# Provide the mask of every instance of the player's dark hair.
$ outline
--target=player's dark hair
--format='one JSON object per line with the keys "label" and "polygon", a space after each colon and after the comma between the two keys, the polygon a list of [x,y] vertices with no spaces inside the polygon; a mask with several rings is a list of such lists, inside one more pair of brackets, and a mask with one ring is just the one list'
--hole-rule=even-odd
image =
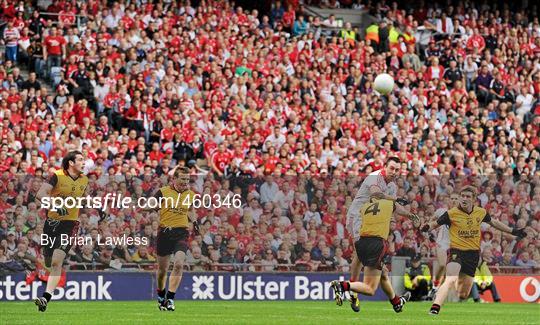
{"label": "player's dark hair", "polygon": [[190,173],[190,172],[189,168],[185,167],[181,166],[183,167],[177,167],[174,172],[173,176],[174,178],[179,177],[179,176],[184,174],[185,175],[189,175]]}
{"label": "player's dark hair", "polygon": [[62,167],[65,171],[66,170],[69,168],[69,162],[75,162],[76,158],[77,155],[81,155],[83,154],[79,151],[71,151],[63,158],[62,163]]}
{"label": "player's dark hair", "polygon": [[401,160],[397,157],[394,156],[392,157],[387,158],[385,165],[386,165],[391,161],[392,161],[398,164],[401,164]]}

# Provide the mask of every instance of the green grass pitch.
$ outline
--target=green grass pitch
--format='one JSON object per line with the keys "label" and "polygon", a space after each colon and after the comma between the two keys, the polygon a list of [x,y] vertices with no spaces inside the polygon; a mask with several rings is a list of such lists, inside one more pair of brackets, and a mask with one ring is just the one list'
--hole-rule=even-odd
{"label": "green grass pitch", "polygon": [[325,302],[282,302],[234,301],[176,301],[176,312],[163,312],[158,310],[154,301],[138,302],[73,302],[53,301],[45,313],[39,313],[32,302],[0,302],[0,324],[63,324],[213,324],[333,324],[424,324],[540,324],[540,304],[494,304],[450,303],[443,306],[442,313],[437,316],[428,316],[429,303],[408,303],[402,313],[396,315],[388,302],[361,302],[361,312],[353,313],[348,304],[338,308],[333,301]]}

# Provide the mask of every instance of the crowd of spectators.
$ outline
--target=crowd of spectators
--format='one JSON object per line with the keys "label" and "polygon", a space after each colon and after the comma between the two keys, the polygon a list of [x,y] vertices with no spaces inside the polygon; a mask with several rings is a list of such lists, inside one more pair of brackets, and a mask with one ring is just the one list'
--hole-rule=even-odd
{"label": "crowd of spectators", "polygon": [[[353,252],[350,235],[345,228],[346,212],[363,177],[273,176],[258,177],[238,176],[226,179],[210,173],[193,178],[192,189],[202,195],[207,195],[214,209],[206,209],[199,205],[195,210],[200,224],[199,234],[191,233],[187,262],[192,270],[242,270],[265,271],[277,270],[320,271],[347,271]],[[426,222],[448,208],[450,193],[466,184],[472,184],[481,189],[478,204],[484,207],[490,215],[513,227],[526,228],[529,236],[517,243],[512,235],[504,235],[484,224],[481,244],[489,266],[518,266],[520,271],[539,265],[540,260],[538,235],[540,231],[540,179],[512,178],[499,178],[495,174],[491,176],[450,178],[449,176],[415,175],[403,176],[397,182],[400,196],[412,200],[412,209]],[[70,252],[68,263],[74,269],[95,269],[133,267],[137,264],[144,268],[154,267],[156,237],[159,224],[158,213],[134,208],[82,209],[78,236],[92,238],[92,244],[75,246]],[[11,258],[23,262],[29,267],[42,258],[40,245],[45,209],[38,209],[33,197],[43,178],[21,175],[11,179],[10,184],[0,197],[0,201],[5,207],[4,217],[0,222],[0,262]],[[157,188],[167,184],[169,176],[139,178],[128,174],[97,178],[95,174],[90,176],[89,195],[93,197],[103,197],[108,193],[116,193],[140,203],[138,198],[152,196]],[[399,217],[391,222],[388,255],[410,257],[420,254],[427,261],[433,258],[436,250],[435,234],[420,233],[407,218]],[[96,245],[105,242],[109,237],[118,238],[124,236],[134,238],[147,237],[147,244]],[[242,205],[239,209],[231,201],[234,196],[241,197]],[[5,172],[1,179],[6,179],[10,176]]]}
{"label": "crowd of spectators", "polygon": [[[77,2],[55,0],[45,11],[58,13],[58,17],[39,15],[40,9],[22,2],[3,1],[0,5],[5,49],[0,63],[0,260],[21,259],[32,265],[40,256],[38,240],[45,215],[34,202],[39,183],[57,169],[66,151],[80,149],[86,158],[85,168],[95,195],[113,191],[137,197],[155,191],[175,164],[188,164],[197,174],[209,169],[205,179],[196,184],[200,193],[242,193],[244,208],[198,209],[202,235],[193,237],[187,259],[195,268],[272,270],[290,267],[301,270],[347,270],[353,247],[343,226],[347,207],[364,175],[381,167],[385,158],[394,154],[403,160],[400,193],[413,199],[413,209],[425,219],[444,206],[449,194],[464,182],[478,182],[481,188],[480,202],[494,216],[512,225],[527,226],[532,234],[519,243],[487,228],[481,245],[494,254],[490,265],[534,266],[539,264],[540,174],[540,26],[533,10],[460,2],[454,6],[439,6],[434,2],[413,8],[364,3],[365,7],[383,18],[378,26],[378,42],[358,35],[351,39],[344,34],[326,35],[320,17],[305,17],[295,3],[275,4],[268,16],[233,6],[229,1],[158,1],[143,4],[93,1]],[[68,262],[75,268],[80,261],[108,268],[111,260],[140,263],[153,262],[158,215],[132,209],[117,211],[82,210],[80,235],[143,235],[151,239],[148,247],[75,247]],[[433,256],[433,242],[402,219],[392,223],[389,254]],[[383,71],[395,76],[396,90],[386,98],[371,89],[374,77]],[[437,34],[426,48],[416,45],[416,31],[432,28]],[[28,78],[22,78],[21,69],[30,70]],[[397,42],[387,36],[398,31]]]}

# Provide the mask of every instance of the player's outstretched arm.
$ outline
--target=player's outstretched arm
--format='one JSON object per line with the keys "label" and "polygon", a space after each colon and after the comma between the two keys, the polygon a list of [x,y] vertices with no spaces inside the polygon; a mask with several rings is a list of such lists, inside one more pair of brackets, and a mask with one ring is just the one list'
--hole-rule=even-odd
{"label": "player's outstretched arm", "polygon": [[369,189],[370,193],[370,198],[377,199],[384,199],[394,201],[397,199],[395,196],[385,194],[381,189],[380,187],[376,185],[372,185]]}
{"label": "player's outstretched arm", "polygon": [[36,198],[40,201],[45,197],[50,197],[51,192],[53,188],[53,187],[51,184],[47,183],[43,183],[38,191],[36,195]]}
{"label": "player's outstretched arm", "polygon": [[410,219],[413,223],[414,228],[418,228],[421,226],[421,222],[419,217],[415,213],[411,213],[409,209],[405,207],[400,204],[394,204],[395,208],[395,211],[397,215],[401,215],[405,216]]}
{"label": "player's outstretched arm", "polygon": [[447,211],[445,211],[437,220],[433,220],[425,224],[421,227],[421,231],[423,232],[427,232],[435,229],[442,225],[446,225],[450,226],[450,218]]}
{"label": "player's outstretched arm", "polygon": [[499,231],[505,232],[511,234],[515,236],[519,239],[521,239],[527,236],[527,234],[524,229],[525,228],[519,229],[515,228],[513,229],[498,220],[494,219],[490,219],[487,223],[496,229],[501,230]]}
{"label": "player's outstretched arm", "polygon": [[[146,206],[141,207],[141,210],[147,212],[152,212],[157,211],[161,208],[160,204],[157,205],[152,207]],[[161,190],[159,188],[153,196],[156,200],[156,202],[161,202],[161,198],[163,197]]]}
{"label": "player's outstretched arm", "polygon": [[44,181],[41,185],[41,186],[36,195],[36,199],[41,203],[42,199],[45,197],[49,197],[51,196],[51,192],[54,187],[57,183],[58,179],[56,174],[54,174],[47,180],[49,181]]}
{"label": "player's outstretched arm", "polygon": [[[58,180],[56,175],[54,174],[49,180],[48,182],[44,182],[41,186],[36,195],[37,202],[36,203],[42,208],[50,209],[50,201],[48,203],[44,201],[45,198],[49,198],[46,200],[50,200],[52,189],[56,186]],[[64,216],[68,214],[67,208],[63,207],[53,207],[52,211],[56,211],[60,216]]]}
{"label": "player's outstretched arm", "polygon": [[[40,188],[36,194],[36,203],[39,207],[43,208],[50,209],[50,201],[48,203],[43,200],[50,200],[52,189],[57,185],[58,179],[57,174],[53,174],[47,182],[43,182]],[[57,212],[60,216],[64,216],[68,213],[66,207],[53,207],[52,210]]]}
{"label": "player's outstretched arm", "polygon": [[440,225],[436,219],[435,221],[431,221],[425,224],[424,225],[421,230],[424,232],[431,231],[429,230],[434,230],[441,226],[441,223]]}
{"label": "player's outstretched arm", "polygon": [[[396,196],[386,194],[381,190],[379,186],[373,184],[370,188],[370,198],[377,199],[384,199],[393,201],[397,203],[402,206],[406,206],[410,204],[410,201],[405,198],[400,198]],[[405,214],[404,215],[408,215],[408,212]]]}

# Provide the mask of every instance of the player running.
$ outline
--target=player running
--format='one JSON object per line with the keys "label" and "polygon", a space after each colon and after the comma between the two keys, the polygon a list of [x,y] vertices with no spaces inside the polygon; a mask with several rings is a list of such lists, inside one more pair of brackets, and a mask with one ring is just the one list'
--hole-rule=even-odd
{"label": "player running", "polygon": [[[389,157],[385,163],[383,169],[378,170],[370,174],[365,178],[347,212],[346,226],[349,234],[352,234],[354,243],[361,239],[358,231],[362,224],[362,218],[360,212],[361,208],[373,197],[399,202],[400,204],[405,205],[408,203],[405,199],[396,199],[397,191],[397,187],[395,183],[400,171],[401,163],[400,159],[396,157]],[[357,254],[353,254],[353,258],[351,264],[351,273],[350,282],[358,281],[362,267],[356,255]],[[350,292],[350,301],[351,307],[355,312],[359,312],[359,302],[355,291]]]}
{"label": "player running", "polygon": [[336,304],[341,305],[346,292],[353,292],[371,296],[375,294],[376,290],[380,284],[383,291],[389,298],[395,312],[398,313],[402,311],[403,307],[410,297],[410,291],[400,297],[395,294],[388,275],[388,271],[384,265],[383,260],[386,254],[388,244],[387,240],[390,230],[390,222],[395,212],[400,215],[405,215],[413,221],[416,228],[421,224],[418,216],[412,213],[407,212],[405,208],[391,200],[383,199],[372,199],[362,207],[360,212],[364,219],[360,229],[358,230],[359,238],[355,243],[356,254],[360,263],[364,265],[364,276],[362,282],[354,281],[342,281],[334,280],[331,284],[335,294]]}
{"label": "player running", "polygon": [[485,209],[474,205],[477,199],[476,187],[466,186],[460,190],[460,201],[457,207],[452,208],[440,216],[437,221],[433,221],[423,226],[421,231],[426,232],[430,229],[434,229],[442,225],[449,226],[450,246],[445,279],[438,291],[429,313],[433,315],[439,314],[441,306],[446,299],[450,288],[457,283],[458,288],[459,298],[463,300],[468,298],[472,287],[476,268],[479,262],[480,249],[481,227],[482,222],[486,222],[496,229],[514,235],[519,239],[523,238],[527,235],[523,229],[513,229],[497,220],[492,219]]}
{"label": "player running", "polygon": [[[444,225],[438,230],[436,241],[437,245],[436,252],[436,257],[438,262],[437,268],[434,273],[435,277],[433,283],[433,287],[428,294],[429,298],[433,299],[438,289],[439,285],[443,282],[446,262],[447,258],[448,251],[450,243],[449,235],[448,226]],[[450,208],[454,208],[458,206],[459,202],[459,194],[453,193],[450,197]],[[447,209],[441,208],[436,211],[435,214],[438,218],[447,211]]]}
{"label": "player running", "polygon": [[[72,208],[61,207],[55,211],[51,209],[47,211],[47,218],[44,224],[43,232],[48,238],[48,242],[53,244],[43,246],[43,253],[45,261],[45,266],[50,272],[48,277],[46,289],[42,296],[34,300],[35,304],[40,312],[45,312],[52,295],[59,282],[61,277],[63,261],[71,248],[71,240],[66,244],[62,245],[61,236],[66,234],[70,238],[77,235],[79,223],[78,219],[80,210],[76,207]],[[66,198],[70,197],[76,200],[80,197],[84,196],[88,183],[88,179],[83,173],[85,160],[81,152],[77,151],[71,151],[62,159],[62,168],[54,172],[48,181],[42,184],[36,196],[39,201],[46,197],[52,198],[59,197]]]}
{"label": "player running", "polygon": [[[173,172],[170,184],[157,191],[155,195],[157,202],[161,202],[159,209],[159,228],[157,238],[157,263],[158,261],[157,281],[158,308],[161,310],[175,311],[174,297],[182,278],[184,261],[185,261],[189,236],[188,225],[191,218],[195,232],[198,228],[195,214],[190,208],[194,193],[189,188],[190,178],[189,169],[185,167],[177,167]],[[167,275],[171,259],[171,255],[173,255],[173,268],[168,280],[169,280],[168,291],[165,290]]]}

